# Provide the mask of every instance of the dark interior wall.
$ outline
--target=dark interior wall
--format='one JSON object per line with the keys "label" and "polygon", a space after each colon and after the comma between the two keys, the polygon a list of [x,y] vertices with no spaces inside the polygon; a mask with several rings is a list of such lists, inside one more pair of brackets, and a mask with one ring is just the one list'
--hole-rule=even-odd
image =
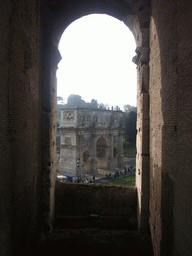
{"label": "dark interior wall", "polygon": [[0,245],[1,251],[3,255],[11,255],[11,249],[10,245],[11,243],[10,234],[11,228],[10,224],[11,218],[10,214],[11,212],[11,192],[10,190],[11,186],[10,182],[11,178],[11,166],[10,159],[11,149],[9,139],[9,134],[8,103],[8,99],[9,89],[7,85],[8,80],[9,68],[9,58],[8,56],[9,50],[8,46],[10,42],[9,37],[9,33],[10,25],[9,23],[12,10],[10,1],[1,1],[1,6],[5,8],[0,8],[0,28],[1,26],[0,35],[0,50],[1,62],[0,77],[1,75],[0,84],[0,117],[1,121],[0,136],[1,143],[0,144],[1,164],[0,181],[0,194],[2,195],[0,198],[0,203],[1,207],[0,212],[1,226]]}
{"label": "dark interior wall", "polygon": [[40,224],[41,194],[41,100],[39,76],[39,70],[40,56],[39,58],[40,36],[39,1],[30,0],[18,1],[1,1],[0,2],[1,7],[0,42],[1,68],[0,90],[1,140],[0,148],[1,152],[1,173],[0,184],[1,197],[0,218],[2,223],[1,230],[1,255],[15,255],[20,252],[24,254],[29,244],[33,243],[39,232]]}
{"label": "dark interior wall", "polygon": [[58,182],[56,182],[56,216],[89,216],[90,214],[94,214],[103,216],[128,217],[126,218],[135,217],[136,219],[137,201],[137,191],[136,187],[129,187],[113,186],[99,185],[73,184],[69,184]]}
{"label": "dark interior wall", "polygon": [[192,120],[191,111],[191,80],[192,76],[191,69],[191,50],[192,46],[191,42],[192,36],[189,31],[191,26],[191,7],[188,1],[152,1],[150,29],[150,225],[155,255],[190,255],[192,242],[190,221],[192,217],[191,212],[191,202],[190,204],[192,175],[191,172],[191,134],[190,129]]}
{"label": "dark interior wall", "polygon": [[[137,35],[137,25],[141,24],[141,31],[148,30],[148,20],[145,11],[145,2],[149,8],[149,1],[121,1],[125,3],[119,7],[119,1],[87,1],[88,5],[85,9],[78,6],[79,1],[50,1],[50,6],[46,5],[49,1],[42,1],[47,12],[45,21],[47,30],[45,40],[49,39],[42,52],[44,58],[47,51],[48,61],[49,69],[43,69],[51,84],[44,83],[44,92],[51,90],[43,95],[43,104],[41,104],[40,67],[40,1],[36,0],[0,0],[1,7],[0,24],[0,52],[1,56],[0,85],[1,145],[1,174],[0,181],[1,203],[0,217],[2,221],[1,232],[1,256],[25,252],[29,244],[33,242],[39,233],[41,213],[41,156],[43,151],[46,194],[43,198],[48,202],[47,211],[50,215],[50,204],[54,204],[54,185],[54,177],[50,179],[50,172],[56,169],[56,164],[54,158],[55,111],[56,93],[56,67],[60,57],[56,46],[65,27],[76,18],[92,12],[108,13],[120,19],[127,19],[127,24],[134,27],[133,17],[135,12],[139,20],[135,27],[135,38],[142,39],[141,33]],[[191,16],[192,8],[190,1],[186,0],[169,1],[163,0],[151,0],[150,43],[150,86],[149,90],[150,108],[150,223],[154,249],[156,255],[190,255],[192,242],[191,231],[192,206],[191,201],[191,171],[192,155],[191,130],[192,120],[191,113],[192,55],[192,35],[191,30],[192,20]],[[43,150],[41,149],[42,135],[41,119],[43,121],[44,137]],[[65,3],[72,3],[63,9],[65,13],[58,11]],[[147,60],[142,57],[142,65]],[[41,118],[41,106],[43,110],[43,118]],[[142,148],[147,142],[143,140]],[[81,12],[76,11],[80,8]]]}
{"label": "dark interior wall", "polygon": [[191,31],[192,23],[192,4],[188,1],[181,1],[177,1],[177,37],[178,47],[177,45],[178,55],[177,59],[178,67],[177,71],[178,73],[178,86],[177,91],[178,95],[177,120],[177,125],[175,128],[177,136],[177,151],[176,155],[177,161],[177,172],[174,176],[175,181],[174,184],[174,207],[173,211],[175,223],[174,224],[175,252],[174,250],[175,255],[190,255],[192,252],[192,231],[191,233],[192,225],[192,205],[191,201],[192,189],[192,132],[191,128],[192,126],[192,93],[192,35]]}

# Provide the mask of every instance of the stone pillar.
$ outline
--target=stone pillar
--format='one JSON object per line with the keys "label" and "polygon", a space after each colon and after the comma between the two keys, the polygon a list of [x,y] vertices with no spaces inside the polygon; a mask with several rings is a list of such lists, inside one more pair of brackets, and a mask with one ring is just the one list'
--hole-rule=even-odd
{"label": "stone pillar", "polygon": [[113,140],[113,134],[111,134],[111,131],[108,135],[109,140],[108,155],[108,170],[112,170],[114,169],[113,156],[113,143],[114,145]]}
{"label": "stone pillar", "polygon": [[122,170],[124,166],[123,167],[124,162],[123,147],[123,132],[121,131],[119,131],[119,135],[118,150],[119,153],[117,154],[119,155],[118,159],[118,163],[117,163],[120,170],[120,171]]}
{"label": "stone pillar", "polygon": [[143,38],[142,43],[142,47],[137,47],[136,51],[137,55],[133,58],[133,62],[137,65],[137,140],[136,145],[137,145],[136,168],[136,183],[138,194],[138,224],[139,230],[143,231],[147,228],[148,224],[149,216],[149,35],[149,28],[140,30]]}
{"label": "stone pillar", "polygon": [[80,174],[81,178],[84,178],[85,176],[85,174],[83,166],[83,135],[81,135],[77,137],[79,137],[79,138],[77,146],[78,149],[77,152],[78,150],[77,155],[78,155],[80,159],[79,168],[79,176]]}
{"label": "stone pillar", "polygon": [[76,170],[75,172],[78,178],[80,178],[81,170],[81,161],[82,161],[80,152],[81,142],[82,138],[81,138],[82,136],[76,133],[76,137],[77,141],[75,152],[76,150]]}
{"label": "stone pillar", "polygon": [[42,208],[44,220],[44,231],[51,231],[52,227],[52,223],[54,216],[54,209],[55,201],[54,203],[55,193],[55,185],[57,165],[56,148],[56,121],[57,99],[57,86],[56,75],[57,65],[61,59],[61,56],[57,47],[51,44],[48,45],[46,44],[43,49],[43,79],[42,83],[43,87],[42,92],[42,101],[43,109],[42,113],[43,127],[42,126],[43,132],[42,140],[43,148],[43,158],[42,189]]}
{"label": "stone pillar", "polygon": [[95,175],[97,172],[97,165],[96,150],[96,136],[94,132],[92,132],[92,141],[91,156],[91,160],[90,164],[91,168],[91,174]]}

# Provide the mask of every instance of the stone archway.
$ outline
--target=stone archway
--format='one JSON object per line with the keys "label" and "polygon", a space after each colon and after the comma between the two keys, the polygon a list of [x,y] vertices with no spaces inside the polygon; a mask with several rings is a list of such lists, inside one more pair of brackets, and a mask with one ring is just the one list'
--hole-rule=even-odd
{"label": "stone archway", "polygon": [[98,167],[99,169],[106,168],[107,166],[107,148],[108,148],[106,139],[103,137],[101,137],[97,140],[96,145],[96,155],[98,162]]}
{"label": "stone archway", "polygon": [[[148,216],[141,216],[143,212],[148,212],[148,204],[145,199],[149,197],[149,192],[148,188],[149,180],[149,113],[149,96],[148,92],[149,84],[149,13],[149,1],[144,0],[139,2],[127,1],[94,1],[90,0],[83,1],[79,0],[77,6],[76,1],[63,1],[55,2],[47,0],[42,6],[43,22],[43,92],[43,135],[43,143],[44,175],[45,185],[43,187],[47,196],[45,207],[46,215],[52,219],[54,212],[54,201],[53,197],[56,168],[56,164],[53,143],[56,131],[55,127],[56,119],[56,75],[57,65],[61,58],[58,48],[59,41],[63,32],[67,26],[75,20],[85,15],[96,13],[107,14],[112,16],[124,22],[132,32],[136,42],[136,55],[132,60],[137,66],[137,124],[137,153],[136,168],[138,196],[138,200],[140,200],[140,205],[143,211],[139,209],[138,214],[138,218],[139,228],[143,229],[148,221]],[[50,183],[51,190],[50,190],[46,183]],[[50,213],[46,212],[49,208]],[[46,134],[49,134],[48,139]],[[49,206],[46,204],[49,202]]]}
{"label": "stone archway", "polygon": [[106,158],[106,154],[107,142],[105,138],[104,137],[100,137],[97,141],[96,143],[97,151],[97,158],[104,159]]}
{"label": "stone archway", "polygon": [[113,150],[113,156],[115,160],[117,157],[118,151],[116,147],[114,147]]}

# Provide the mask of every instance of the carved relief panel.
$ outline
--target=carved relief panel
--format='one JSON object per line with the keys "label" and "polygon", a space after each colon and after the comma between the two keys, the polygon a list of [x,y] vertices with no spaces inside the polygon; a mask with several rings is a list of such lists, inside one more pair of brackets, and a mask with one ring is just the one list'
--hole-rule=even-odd
{"label": "carved relief panel", "polygon": [[70,137],[66,137],[64,141],[64,144],[68,146],[71,145],[71,138]]}
{"label": "carved relief panel", "polygon": [[67,146],[71,145],[71,137],[66,137],[62,135],[61,138],[61,145],[66,145]]}
{"label": "carved relief panel", "polygon": [[63,120],[66,121],[70,121],[74,120],[74,111],[64,111],[63,114]]}

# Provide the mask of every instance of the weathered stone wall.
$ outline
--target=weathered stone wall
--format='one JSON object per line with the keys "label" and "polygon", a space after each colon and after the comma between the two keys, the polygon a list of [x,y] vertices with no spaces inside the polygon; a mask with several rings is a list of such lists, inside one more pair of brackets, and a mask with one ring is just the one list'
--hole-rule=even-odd
{"label": "weathered stone wall", "polygon": [[[192,134],[191,130],[192,124],[192,71],[192,34],[190,30],[192,23],[192,16],[191,18],[192,8],[190,2],[186,1],[177,1],[177,38],[178,42],[177,46],[178,52],[178,70],[176,67],[175,71],[178,75],[177,95],[177,125],[172,131],[172,135],[174,138],[176,132],[177,138],[173,140],[177,140],[177,146],[178,150],[175,156],[177,167],[171,170],[170,175],[172,177],[173,170],[177,169],[174,173],[174,184],[169,178],[170,186],[174,192],[175,200],[171,200],[171,204],[174,208],[173,215],[175,220],[174,223],[174,237],[175,241],[174,254],[179,255],[184,254],[189,256],[192,251],[192,232],[189,231],[192,229],[192,205],[191,201],[192,189],[192,146]],[[169,135],[167,134],[167,139],[163,145],[164,146],[168,144],[168,139]],[[164,157],[167,163],[169,161],[166,158],[167,150],[164,154]],[[169,188],[163,193],[170,193]],[[173,211],[169,211],[169,216],[171,217]]]}
{"label": "weathered stone wall", "polygon": [[[56,123],[56,73],[57,65],[61,57],[57,48],[60,37],[67,26],[73,21],[81,16],[95,12],[106,13],[124,21],[132,31],[136,41],[137,49],[136,61],[138,73],[138,128],[137,143],[138,150],[137,159],[138,219],[141,227],[147,223],[150,211],[150,227],[155,255],[191,255],[191,246],[192,242],[191,231],[192,206],[191,201],[191,170],[192,156],[191,129],[192,125],[191,108],[192,61],[191,2],[187,0],[168,1],[164,0],[151,0],[149,5],[149,0],[133,1],[105,1],[79,0],[77,5],[75,1],[0,0],[1,5],[0,26],[0,49],[1,61],[0,80],[1,154],[1,176],[0,180],[1,204],[1,252],[2,256],[22,253],[25,254],[27,248],[36,238],[40,231],[41,208],[44,213],[43,222],[44,226],[49,231],[54,213],[54,186],[56,171],[56,149],[55,145]],[[149,193],[149,157],[150,159],[150,196]],[[149,37],[150,39],[150,61],[149,58]],[[148,210],[148,201],[150,197],[150,207]],[[150,110],[148,115],[148,105]]]}
{"label": "weathered stone wall", "polygon": [[192,24],[190,14],[192,10],[190,3],[187,1],[179,1],[152,1],[152,9],[150,25],[150,129],[150,225],[155,255],[191,255],[191,246],[192,242],[191,229],[191,205],[190,201],[191,193],[191,156],[192,149],[190,128],[192,123],[191,104],[191,83],[192,75],[191,70],[192,50],[192,35],[189,31]]}
{"label": "weathered stone wall", "polygon": [[162,105],[161,88],[162,90],[161,77],[161,64],[159,43],[159,39],[156,28],[156,25],[153,19],[151,19],[150,28],[150,72],[150,86],[149,90],[150,96],[150,225],[152,234],[154,250],[157,255],[160,252],[159,243],[162,237],[161,230],[161,187],[162,157],[162,130],[163,124]]}
{"label": "weathered stone wall", "polygon": [[132,217],[136,217],[137,205],[137,191],[136,187],[127,187],[115,186],[97,185],[75,184],[69,184],[58,182],[56,182],[56,216],[86,216],[90,214],[95,214],[103,216]]}
{"label": "weathered stone wall", "polygon": [[0,204],[0,217],[1,221],[0,236],[0,251],[2,256],[7,255],[25,254],[27,249],[32,243],[36,242],[37,237],[40,233],[41,225],[40,221],[41,217],[41,114],[41,97],[39,77],[40,77],[40,10],[39,1],[28,0],[26,1],[2,1],[0,3],[1,8],[0,13],[0,53],[1,59],[0,78],[0,116],[1,124],[0,133],[1,141],[0,145],[1,163],[0,191],[1,195]]}

